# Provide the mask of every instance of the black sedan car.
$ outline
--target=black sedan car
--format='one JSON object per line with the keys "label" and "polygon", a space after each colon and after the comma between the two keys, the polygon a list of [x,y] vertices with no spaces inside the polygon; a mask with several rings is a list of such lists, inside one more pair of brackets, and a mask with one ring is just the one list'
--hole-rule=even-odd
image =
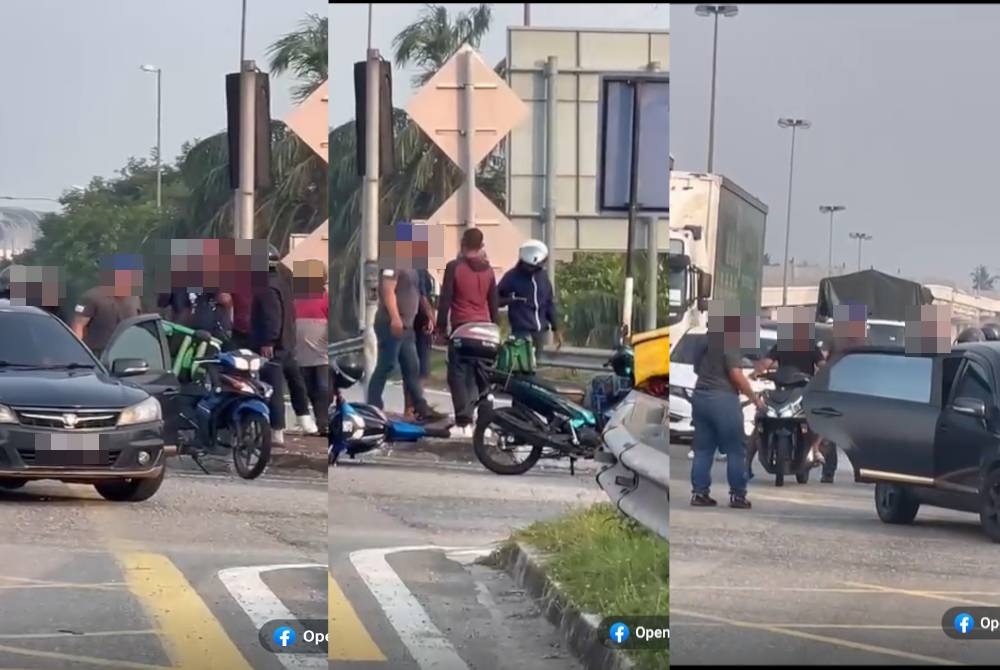
{"label": "black sedan car", "polygon": [[856,481],[875,483],[875,505],[879,519],[890,524],[912,524],[921,504],[977,513],[984,531],[993,541],[1000,542],[1000,343],[988,342],[956,346],[950,353],[911,355],[898,348],[861,348],[852,351],[817,375],[803,401],[810,426],[824,438],[843,448],[853,464]]}
{"label": "black sedan car", "polygon": [[127,381],[149,374],[149,362],[140,356],[130,355],[128,350],[140,351],[129,323],[122,324],[106,351],[124,353],[105,365],[90,352],[59,319],[34,307],[14,306],[2,300],[0,310],[0,488],[18,488],[31,480],[52,479],[68,482],[92,484],[105,499],[116,501],[143,501],[155,494],[164,479],[165,465],[163,421],[160,401],[142,388]]}

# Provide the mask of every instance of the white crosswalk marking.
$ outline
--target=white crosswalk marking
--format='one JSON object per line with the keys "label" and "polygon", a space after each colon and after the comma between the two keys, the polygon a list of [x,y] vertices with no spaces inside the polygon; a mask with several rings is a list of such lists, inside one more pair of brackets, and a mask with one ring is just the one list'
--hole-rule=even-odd
{"label": "white crosswalk marking", "polygon": [[[296,569],[322,569],[326,572],[327,566],[322,564],[279,564],[271,565],[231,568],[220,571],[218,577],[257,629],[274,620],[294,620],[298,618],[292,613],[264,582],[261,575],[266,572]],[[329,664],[326,656],[322,654],[275,654],[279,661],[289,670],[326,670]]]}

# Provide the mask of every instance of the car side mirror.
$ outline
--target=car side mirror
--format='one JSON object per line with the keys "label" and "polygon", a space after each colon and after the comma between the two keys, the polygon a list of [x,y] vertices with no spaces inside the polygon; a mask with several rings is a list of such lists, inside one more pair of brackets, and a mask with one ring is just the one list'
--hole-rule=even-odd
{"label": "car side mirror", "polygon": [[111,372],[114,377],[126,377],[140,375],[149,371],[149,363],[142,359],[130,358],[123,358],[114,360],[111,366]]}
{"label": "car side mirror", "polygon": [[952,405],[953,410],[957,413],[983,420],[987,419],[987,410],[986,405],[982,400],[970,398],[957,398]]}
{"label": "car side mirror", "polygon": [[707,300],[712,295],[713,274],[705,272],[698,275],[697,286],[697,298],[700,300]]}

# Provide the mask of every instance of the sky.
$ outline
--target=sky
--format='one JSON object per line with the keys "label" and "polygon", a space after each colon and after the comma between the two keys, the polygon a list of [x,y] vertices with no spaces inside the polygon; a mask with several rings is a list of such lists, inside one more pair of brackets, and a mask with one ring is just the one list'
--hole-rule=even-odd
{"label": "sky", "polygon": [[[331,39],[331,88],[330,111],[331,125],[335,127],[354,118],[353,63],[364,59],[367,47],[368,3],[340,3],[330,5],[331,33],[337,39]],[[531,26],[544,26],[578,28],[669,28],[669,4],[617,4],[611,13],[604,4],[581,4],[531,3]],[[406,26],[415,21],[424,5],[417,3],[374,4],[372,47],[379,49],[384,58],[392,60],[392,39]],[[493,5],[494,27],[479,49],[488,63],[497,63],[506,56],[506,26],[523,26],[523,3],[498,3]],[[412,94],[410,79],[415,69],[399,71],[393,68],[393,102],[396,107],[404,107]],[[453,13],[475,7],[470,3],[446,3]]]}
{"label": "sky", "polygon": [[[156,76],[138,69],[145,62],[162,68],[163,159],[174,160],[184,142],[209,136],[226,129],[224,76],[239,69],[241,0],[173,0],[159,3],[130,0],[3,0],[0,4],[0,44],[9,67],[4,68],[0,113],[0,196],[55,198],[74,185],[85,185],[96,175],[110,177],[133,156],[150,156],[156,140]],[[266,72],[266,49],[271,42],[294,29],[307,13],[325,14],[328,5],[318,0],[247,0],[247,56]],[[288,90],[296,83],[288,78],[271,81],[271,116],[282,119],[293,107]],[[57,203],[0,201],[0,205],[19,205],[41,210],[58,208]]]}
{"label": "sky", "polygon": [[[864,247],[863,265],[916,278],[940,277],[968,287],[970,272],[981,263],[1000,273],[1000,220],[997,159],[1000,147],[1000,7],[987,5],[907,5],[868,5],[741,5],[738,17],[720,19],[715,169],[769,204],[767,251],[779,264],[783,254],[789,170],[790,132],[776,126],[779,116],[812,120],[812,129],[797,132],[789,257],[827,264],[830,219],[817,211],[820,204],[842,204],[848,208],[836,217],[834,262],[856,267],[857,243],[847,237],[852,230],[874,236]],[[705,171],[706,165],[712,43],[712,20],[695,16],[693,6],[672,7],[671,64],[671,148],[678,170]]]}

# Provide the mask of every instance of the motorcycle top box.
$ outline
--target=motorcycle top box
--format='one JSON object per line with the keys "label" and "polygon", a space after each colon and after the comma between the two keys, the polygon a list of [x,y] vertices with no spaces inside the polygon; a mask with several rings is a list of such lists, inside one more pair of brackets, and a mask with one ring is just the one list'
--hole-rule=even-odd
{"label": "motorcycle top box", "polygon": [[451,350],[461,357],[482,360],[493,362],[496,358],[500,347],[501,337],[499,325],[486,322],[481,323],[477,322],[464,324],[454,329],[450,338],[450,344]]}

